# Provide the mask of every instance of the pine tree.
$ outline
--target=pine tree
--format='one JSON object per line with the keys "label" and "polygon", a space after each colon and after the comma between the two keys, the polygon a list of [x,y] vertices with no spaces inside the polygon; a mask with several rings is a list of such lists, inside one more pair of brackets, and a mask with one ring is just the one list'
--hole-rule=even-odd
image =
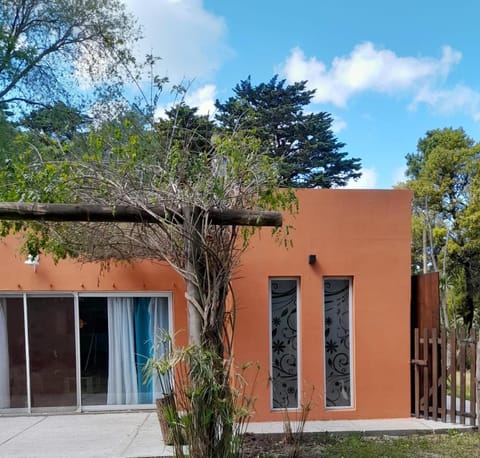
{"label": "pine tree", "polygon": [[260,139],[267,154],[279,161],[283,184],[294,187],[317,187],[328,188],[345,185],[349,179],[359,178],[361,165],[359,158],[348,158],[348,153],[342,151],[346,144],[338,141],[332,129],[333,117],[327,112],[305,113],[305,109],[313,99],[314,91],[306,88],[307,81],[286,84],[286,80],[280,80],[275,75],[269,82],[253,86],[250,77],[240,82],[234,89],[235,95],[223,103],[216,101],[217,114],[216,118],[222,128],[231,131],[243,131]]}

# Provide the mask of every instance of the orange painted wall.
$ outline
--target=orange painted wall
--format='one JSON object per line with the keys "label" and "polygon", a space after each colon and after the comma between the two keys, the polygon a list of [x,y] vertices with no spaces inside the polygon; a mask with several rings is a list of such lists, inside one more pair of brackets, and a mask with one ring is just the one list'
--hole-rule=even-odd
{"label": "orange painted wall", "polygon": [[173,327],[179,333],[175,336],[178,344],[182,345],[186,343],[188,338],[187,329],[186,304],[184,293],[185,289],[183,279],[164,263],[140,262],[133,264],[112,265],[109,270],[102,270],[100,264],[94,263],[79,263],[68,260],[60,261],[56,265],[48,256],[40,255],[40,263],[35,273],[32,266],[23,264],[26,256],[19,254],[19,237],[11,236],[0,241],[0,292],[16,292],[21,293],[30,291],[39,292],[113,292],[117,293],[134,291],[141,292],[173,292]]}
{"label": "orange painted wall", "polygon": [[[313,395],[313,409],[309,418],[313,420],[334,419],[408,417],[410,413],[410,209],[411,195],[410,191],[324,190],[304,190],[299,192],[300,212],[295,218],[288,218],[286,223],[294,225],[293,248],[286,249],[275,244],[268,229],[262,229],[261,234],[244,256],[235,286],[239,306],[237,322],[235,355],[238,362],[257,361],[261,368],[256,385],[256,421],[281,420],[283,413],[272,411],[270,407],[269,364],[270,343],[269,332],[269,277],[297,277],[300,281],[299,328],[300,369],[302,398],[306,400]],[[353,332],[354,408],[341,410],[324,409],[322,285],[324,276],[348,276],[353,278]],[[316,254],[317,262],[312,266],[308,264],[308,254]]]}
{"label": "orange painted wall", "polygon": [[[270,407],[269,364],[270,347],[268,286],[270,277],[297,277],[300,281],[300,316],[299,339],[301,390],[307,397],[314,386],[313,407],[309,419],[333,419],[407,417],[410,413],[410,211],[411,192],[402,190],[382,191],[350,190],[303,190],[298,192],[300,211],[296,218],[287,217],[286,223],[295,226],[292,233],[293,247],[287,250],[273,242],[270,229],[262,229],[244,256],[234,284],[238,305],[235,354],[237,363],[259,362],[260,372],[255,386],[256,406],[254,421],[282,420],[282,412],[272,412]],[[177,343],[185,344],[187,323],[183,280],[166,265],[159,263],[143,262],[132,265],[112,267],[110,271],[102,273],[98,264],[80,264],[63,260],[56,265],[43,255],[37,271],[24,264],[24,256],[18,255],[13,237],[0,241],[0,291],[16,292],[35,291],[119,292],[126,291],[172,291],[174,306],[173,320]],[[354,409],[325,410],[323,395],[323,369],[322,280],[324,276],[349,276],[353,278],[353,305]],[[308,254],[317,255],[317,263],[313,266],[308,264]]]}

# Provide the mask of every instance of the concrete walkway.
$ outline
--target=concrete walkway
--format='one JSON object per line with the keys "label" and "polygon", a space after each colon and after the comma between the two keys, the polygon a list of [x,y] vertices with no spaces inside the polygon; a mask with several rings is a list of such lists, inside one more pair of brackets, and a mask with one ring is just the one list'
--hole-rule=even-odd
{"label": "concrete walkway", "polygon": [[[150,457],[173,456],[173,450],[163,443],[157,418],[155,412],[123,412],[119,413],[72,414],[68,415],[0,416],[0,457]],[[305,432],[325,432],[338,433],[357,432],[369,434],[396,435],[412,433],[436,433],[445,432],[451,429],[470,429],[470,427],[410,418],[403,419],[369,420],[309,421],[305,427]],[[249,432],[262,433],[283,433],[283,422],[273,423],[251,423],[248,428]]]}

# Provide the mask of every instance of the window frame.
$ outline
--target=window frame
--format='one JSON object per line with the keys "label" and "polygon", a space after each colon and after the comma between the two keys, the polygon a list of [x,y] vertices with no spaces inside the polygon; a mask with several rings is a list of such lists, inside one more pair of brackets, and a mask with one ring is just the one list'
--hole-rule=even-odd
{"label": "window frame", "polygon": [[[269,363],[270,407],[271,411],[277,412],[280,411],[298,411],[301,407],[302,400],[301,391],[301,361],[300,354],[301,356],[300,319],[301,308],[300,299],[300,276],[273,276],[268,278],[268,292],[269,314]],[[296,314],[297,348],[296,352],[297,368],[297,406],[285,408],[283,407],[274,407],[273,398],[273,369],[272,332],[273,327],[272,324],[272,282],[281,280],[296,280]]]}
{"label": "window frame", "polygon": [[[156,404],[103,405],[87,406],[83,406],[81,400],[81,366],[80,343],[80,321],[79,298],[84,297],[163,297],[167,298],[168,308],[168,333],[173,336],[174,309],[173,304],[173,291],[133,291],[103,291],[99,292],[91,291],[29,291],[18,292],[4,291],[0,292],[0,297],[11,298],[21,298],[23,302],[26,376],[27,400],[27,407],[23,408],[5,409],[0,409],[0,414],[6,413],[11,414],[17,413],[22,414],[28,414],[46,412],[76,412],[99,411],[132,410],[138,410],[154,408]],[[47,298],[50,297],[68,297],[73,299],[74,315],[74,331],[76,362],[76,394],[77,398],[76,405],[71,407],[32,407],[31,402],[30,361],[30,343],[28,335],[29,326],[28,305],[28,298]]]}
{"label": "window frame", "polygon": [[[354,362],[354,337],[353,316],[354,312],[353,301],[353,291],[354,277],[347,275],[340,276],[336,275],[334,276],[327,275],[322,277],[322,326],[323,360],[323,386],[324,410],[333,411],[337,410],[342,411],[355,409],[355,380],[354,371],[355,367]],[[350,379],[350,405],[346,406],[328,406],[326,393],[327,391],[327,369],[326,365],[327,361],[326,349],[325,326],[325,282],[328,280],[349,280],[349,357]]]}

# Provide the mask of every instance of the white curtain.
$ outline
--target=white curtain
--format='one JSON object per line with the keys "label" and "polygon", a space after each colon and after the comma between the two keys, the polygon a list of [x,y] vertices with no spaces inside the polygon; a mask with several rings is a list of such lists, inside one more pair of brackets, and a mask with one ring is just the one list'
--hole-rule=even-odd
{"label": "white curtain", "polygon": [[107,404],[138,404],[137,377],[135,362],[134,318],[133,298],[108,298],[108,332],[109,350]]}
{"label": "white curtain", "polygon": [[[165,346],[161,342],[164,332],[169,332],[168,309],[168,299],[157,297],[151,299],[149,305],[150,327],[149,331],[152,338],[152,342],[154,345],[154,358],[157,359],[163,357],[165,350]],[[153,381],[153,385],[152,389],[153,393],[153,400],[163,397],[160,380],[158,376],[154,374]]]}
{"label": "white curtain", "polygon": [[10,408],[10,392],[9,369],[8,333],[7,332],[7,306],[5,298],[0,298],[0,408]]}

